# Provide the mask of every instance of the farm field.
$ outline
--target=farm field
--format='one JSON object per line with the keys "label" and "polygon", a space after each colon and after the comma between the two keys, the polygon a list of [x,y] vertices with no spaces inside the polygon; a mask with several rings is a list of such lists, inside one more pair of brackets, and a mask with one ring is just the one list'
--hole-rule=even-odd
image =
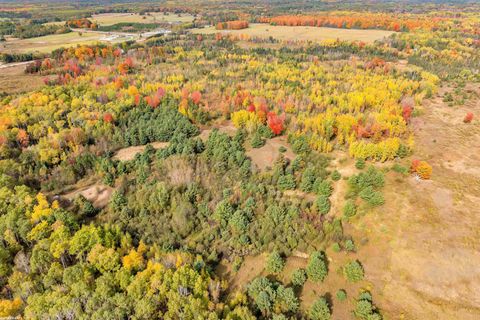
{"label": "farm field", "polygon": [[239,30],[217,30],[213,27],[197,29],[192,29],[192,33],[199,34],[214,34],[219,33],[237,35],[247,35],[251,37],[269,38],[270,37],[283,41],[313,41],[334,40],[339,39],[345,41],[361,41],[367,43],[372,43],[377,40],[380,40],[391,35],[393,31],[377,30],[366,30],[348,29],[301,26],[294,27],[286,26],[275,26],[267,24],[252,23],[248,28]]}

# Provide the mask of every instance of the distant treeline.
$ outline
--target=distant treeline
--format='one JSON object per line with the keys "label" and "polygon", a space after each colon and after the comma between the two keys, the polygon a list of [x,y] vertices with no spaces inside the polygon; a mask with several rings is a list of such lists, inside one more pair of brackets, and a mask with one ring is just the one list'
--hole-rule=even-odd
{"label": "distant treeline", "polygon": [[157,28],[160,25],[156,23],[141,23],[125,22],[121,22],[123,23],[118,23],[113,25],[105,26],[98,26],[97,30],[106,32],[119,31],[138,32],[150,30]]}
{"label": "distant treeline", "polygon": [[43,55],[41,55],[30,53],[1,53],[0,56],[0,61],[6,63],[20,62],[29,61],[36,59],[44,58],[43,57]]}
{"label": "distant treeline", "polygon": [[27,24],[15,23],[9,21],[0,22],[0,36],[10,35],[17,38],[23,39],[55,34],[67,33],[71,31],[67,26],[61,25],[46,25],[39,23],[34,23],[33,21]]}

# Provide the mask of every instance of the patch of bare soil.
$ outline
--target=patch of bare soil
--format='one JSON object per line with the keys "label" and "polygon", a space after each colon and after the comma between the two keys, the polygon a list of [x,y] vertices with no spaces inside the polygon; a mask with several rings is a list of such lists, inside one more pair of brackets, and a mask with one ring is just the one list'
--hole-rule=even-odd
{"label": "patch of bare soil", "polygon": [[427,161],[434,167],[431,181],[419,181],[413,178],[399,179],[398,173],[388,173],[385,191],[386,203],[383,207],[362,217],[355,223],[353,233],[357,242],[367,243],[358,249],[365,268],[367,279],[375,284],[374,299],[389,319],[480,319],[480,209],[478,205],[480,198],[480,169],[478,152],[480,148],[480,122],[476,120],[469,124],[463,124],[463,118],[468,111],[480,116],[480,100],[468,101],[464,106],[450,108],[438,97],[424,104],[424,114],[412,121],[416,137],[416,150],[413,158]]}
{"label": "patch of bare soil", "polygon": [[[143,152],[148,144],[147,145],[135,146],[128,147],[120,149],[116,153],[113,157],[113,159],[121,161],[129,161],[134,159],[137,154]],[[155,149],[159,149],[167,147],[169,143],[167,142],[154,142],[149,144]]]}
{"label": "patch of bare soil", "polygon": [[91,185],[75,190],[64,195],[62,197],[72,202],[77,196],[82,195],[93,204],[95,208],[102,208],[106,206],[114,190],[114,188],[98,183]]}
{"label": "patch of bare soil", "polygon": [[276,159],[279,157],[280,153],[279,148],[284,147],[288,150],[283,153],[286,159],[292,160],[295,158],[295,154],[291,149],[287,141],[287,136],[278,136],[271,139],[267,139],[265,145],[260,148],[253,148],[247,149],[246,155],[251,158],[252,162],[261,170],[265,170],[272,167]]}
{"label": "patch of bare soil", "polygon": [[234,136],[236,134],[237,128],[230,122],[222,122],[224,123],[214,124],[206,128],[202,129],[200,134],[199,137],[202,141],[206,141],[208,138],[213,129],[218,129],[220,133],[225,133],[230,136]]}
{"label": "patch of bare soil", "polygon": [[224,279],[230,279],[228,284],[230,292],[240,291],[245,289],[249,282],[250,282],[257,277],[267,274],[264,271],[265,266],[266,262],[266,257],[263,253],[263,255],[253,256],[245,256],[242,264],[240,268],[236,273],[231,269],[232,263],[228,261],[222,261],[217,268],[217,274],[221,276]]}

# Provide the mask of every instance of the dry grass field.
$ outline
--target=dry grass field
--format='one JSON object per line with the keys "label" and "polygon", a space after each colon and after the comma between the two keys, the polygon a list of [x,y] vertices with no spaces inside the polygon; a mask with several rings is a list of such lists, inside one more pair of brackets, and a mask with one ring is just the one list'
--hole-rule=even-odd
{"label": "dry grass field", "polygon": [[[267,24],[250,24],[250,27],[246,29],[236,30],[223,30],[222,33],[229,34],[245,34],[254,37],[266,38],[271,37],[283,41],[292,41],[296,40],[305,41],[318,41],[336,39],[351,41],[357,40],[368,43],[372,43],[377,40],[390,36],[393,32],[392,31],[376,30],[341,29],[336,28],[314,27],[310,27],[300,26],[296,27],[282,26],[274,26]],[[200,28],[191,30],[193,33],[202,34],[212,34],[220,32],[214,28],[216,27],[211,27],[207,28]]]}
{"label": "dry grass field", "polygon": [[128,13],[108,13],[104,14],[93,15],[90,20],[97,22],[99,25],[104,26],[112,25],[118,23],[128,22],[135,23],[185,23],[193,21],[194,17],[189,14],[177,14],[169,13],[171,14],[157,13],[149,13],[146,15],[142,16],[138,14]]}
{"label": "dry grass field", "polygon": [[0,44],[0,52],[17,53],[36,52],[47,53],[52,51],[61,47],[67,47],[85,44],[90,44],[98,42],[105,35],[94,33],[82,33],[82,36],[77,32],[69,32],[71,33],[50,35],[41,37],[26,39],[20,39],[8,38],[7,41]]}
{"label": "dry grass field", "polygon": [[[362,261],[368,280],[374,284],[373,293],[384,314],[398,315],[390,319],[479,319],[480,308],[479,233],[480,172],[479,168],[480,128],[478,121],[467,124],[462,122],[467,111],[480,112],[480,99],[473,99],[463,106],[449,107],[442,99],[442,94],[451,89],[442,87],[438,96],[424,103],[424,114],[413,119],[412,126],[415,132],[416,148],[414,159],[426,159],[433,165],[432,180],[417,180],[412,177],[399,179],[399,174],[391,172],[386,176],[386,203],[381,210],[367,214],[354,223],[352,233],[357,243],[366,243],[358,248],[360,256],[369,258]],[[479,84],[468,84],[464,90],[480,93]]]}
{"label": "dry grass field", "polygon": [[[166,14],[159,12],[152,12],[145,15],[141,15],[134,13],[108,13],[93,15],[89,19],[95,22],[101,26],[107,26],[119,23],[187,23],[192,21],[195,19],[192,15],[184,13],[180,14],[174,14],[172,13]],[[60,21],[58,22],[50,22],[46,25],[61,25],[65,24],[65,21]]]}
{"label": "dry grass field", "polygon": [[39,75],[25,74],[25,63],[20,63],[13,66],[3,68],[0,64],[0,92],[5,92],[9,94],[13,94],[18,93],[25,92],[38,89],[43,85],[43,77]]}

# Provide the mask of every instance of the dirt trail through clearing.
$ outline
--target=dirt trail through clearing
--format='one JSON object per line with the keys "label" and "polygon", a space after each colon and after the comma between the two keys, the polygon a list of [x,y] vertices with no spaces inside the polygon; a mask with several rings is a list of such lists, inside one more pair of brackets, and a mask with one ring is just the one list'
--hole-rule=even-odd
{"label": "dirt trail through clearing", "polygon": [[[374,299],[390,319],[463,319],[480,319],[480,206],[480,121],[475,120],[470,124],[463,124],[463,118],[468,111],[480,117],[480,100],[469,101],[465,106],[448,107],[439,96],[424,104],[424,115],[414,119],[412,124],[416,137],[416,150],[413,158],[429,161],[433,168],[432,181],[421,181],[411,178],[400,181],[395,173],[389,173],[385,190],[386,203],[381,209],[367,215],[354,225],[357,240],[368,240],[367,244],[360,248],[359,256],[363,258],[367,278],[375,284]],[[480,91],[478,85],[472,89]]]}

